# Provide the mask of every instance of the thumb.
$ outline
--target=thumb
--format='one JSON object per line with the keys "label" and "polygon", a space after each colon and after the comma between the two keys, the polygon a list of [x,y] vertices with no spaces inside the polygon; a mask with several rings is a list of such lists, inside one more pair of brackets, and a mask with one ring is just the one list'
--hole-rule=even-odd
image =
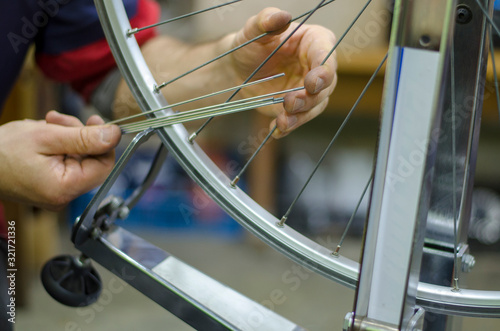
{"label": "thumb", "polygon": [[99,155],[104,154],[112,150],[118,143],[121,137],[121,132],[119,127],[115,125],[85,126],[81,127],[69,127],[47,124],[48,128],[42,140],[43,153],[52,155],[65,154],[92,155]]}

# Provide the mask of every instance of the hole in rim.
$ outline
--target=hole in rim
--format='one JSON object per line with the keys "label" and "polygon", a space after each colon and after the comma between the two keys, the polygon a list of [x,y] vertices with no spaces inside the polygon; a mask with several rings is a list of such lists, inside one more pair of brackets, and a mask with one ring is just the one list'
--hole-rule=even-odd
{"label": "hole in rim", "polygon": [[431,43],[431,37],[428,35],[422,35],[419,40],[420,45],[424,47],[429,47]]}

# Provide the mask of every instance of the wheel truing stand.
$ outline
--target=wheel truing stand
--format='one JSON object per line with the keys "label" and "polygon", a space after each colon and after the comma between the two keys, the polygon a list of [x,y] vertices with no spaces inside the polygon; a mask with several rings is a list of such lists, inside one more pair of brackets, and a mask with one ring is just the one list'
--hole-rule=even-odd
{"label": "wheel truing stand", "polygon": [[[460,294],[460,273],[469,271],[473,264],[473,259],[468,253],[467,238],[470,209],[488,50],[488,22],[475,1],[422,0],[418,1],[397,1],[391,40],[392,51],[386,77],[381,133],[366,237],[355,311],[346,318],[346,330],[457,330],[455,317],[426,312],[416,305],[416,292],[419,281],[448,287]],[[491,13],[493,2],[486,0],[481,2]]]}
{"label": "wheel truing stand", "polygon": [[[165,252],[116,225],[115,220],[126,217],[129,211],[152,181],[156,172],[166,155],[166,147],[181,163],[188,158],[198,159],[197,148],[180,150],[179,145],[188,144],[182,133],[178,136],[167,133],[178,128],[166,128],[157,130],[148,130],[136,136],[122,156],[113,171],[74,226],[72,240],[83,254],[93,259],[192,326],[198,329],[245,329],[300,330],[301,328],[204,275]],[[420,222],[409,221],[410,232],[405,232],[406,237],[418,244],[405,246],[401,251],[410,254],[404,259],[409,268],[396,275],[384,271],[376,276],[383,283],[385,274],[398,279],[400,298],[389,314],[383,311],[373,311],[370,307],[377,306],[377,300],[370,302],[375,296],[384,299],[380,289],[388,288],[387,283],[381,287],[371,282],[378,271],[370,264],[364,265],[357,300],[358,305],[347,320],[345,329],[413,330],[421,328],[424,310],[416,306],[416,301],[419,255],[414,253],[424,248],[424,258],[433,249],[432,256],[442,256],[443,247],[449,250],[450,240],[436,244],[435,237],[425,241],[423,236],[425,221],[438,229],[443,217],[432,218],[437,214],[433,200],[439,187],[428,186],[429,178],[439,172],[440,162],[432,159],[434,148],[446,148],[446,139],[429,143],[428,139],[443,113],[443,107],[437,106],[447,92],[442,91],[435,95],[427,96],[424,119],[428,126],[412,138],[424,138],[424,154],[427,159],[412,171],[420,176],[421,188],[416,183],[407,193],[416,197],[409,208],[416,212],[408,217],[418,218]],[[428,70],[422,82],[433,84],[444,79],[446,56],[433,54],[439,47],[443,53],[449,52],[449,38],[456,1],[397,1],[397,14],[407,15],[411,12],[420,12],[425,19],[410,21],[410,25],[400,31],[388,68],[397,69],[410,56],[414,56],[419,69]],[[115,31],[107,36],[126,81],[138,82],[130,87],[142,110],[164,107],[165,103],[160,94],[150,93],[156,90],[156,84],[144,62],[138,61],[140,51],[134,40],[125,34],[129,27],[124,10],[113,12],[120,0],[96,1],[99,13],[109,19],[102,21],[106,31]],[[106,196],[117,177],[136,149],[153,134],[159,134],[162,144],[149,174],[142,186],[128,199]],[[341,260],[344,266],[334,279],[348,286],[356,286],[357,265],[340,259],[333,260],[329,251],[299,240],[293,242],[306,256],[313,246],[315,259],[308,260],[292,257],[318,272],[328,276],[327,268]],[[418,288],[425,296],[426,309],[436,312],[450,312],[465,313],[460,295],[421,283]],[[247,226],[252,231],[257,232],[267,240],[277,240],[270,245],[286,253],[276,232],[295,240],[295,234],[289,228],[277,229],[263,222],[263,228]],[[469,156],[476,148],[478,115],[471,115],[465,136],[469,136],[464,149],[457,151],[457,155]],[[218,186],[213,174],[197,168],[188,171],[206,189],[232,190],[228,185]],[[385,96],[388,120],[383,123],[390,123],[397,105],[397,86],[404,81],[394,74],[388,78],[394,89]],[[386,128],[381,131],[387,135],[381,145],[378,168],[385,174],[392,167],[385,162],[389,159],[392,128]],[[457,163],[458,172],[466,173],[457,190],[464,192],[465,199],[472,186],[470,175],[475,165],[471,162],[462,167]],[[483,302],[489,302],[485,309],[493,315],[498,315],[498,296],[479,293]],[[391,236],[390,232],[370,230],[373,235],[365,246],[365,252],[374,253],[379,233]],[[485,67],[479,62],[463,80],[477,82]],[[373,196],[382,198],[371,207],[371,212],[383,210],[385,196],[383,190]],[[467,96],[470,92],[477,101],[483,93],[481,88],[458,93]],[[374,191],[382,188],[385,175],[375,177]],[[467,205],[459,202],[460,218],[467,218]],[[432,29],[422,34],[420,22],[431,22]],[[388,213],[382,217],[378,219],[396,219],[402,215]],[[429,8],[435,8],[436,19],[428,20]],[[399,201],[406,206],[406,198],[387,203],[398,206]],[[427,86],[419,87],[419,92],[432,93]],[[370,227],[385,227],[372,219]],[[376,257],[365,255],[364,261],[375,261]],[[464,0],[464,4],[474,9],[473,1]],[[460,224],[460,233],[465,233],[466,222]],[[115,50],[130,48],[130,53],[124,54]],[[461,241],[461,252],[466,252],[466,243]],[[450,228],[449,210],[444,214]],[[248,214],[248,210],[241,208],[237,213]],[[413,137],[403,135],[401,143]],[[218,202],[221,195],[211,192]],[[484,35],[484,20],[479,25]],[[484,50],[484,40],[477,47]],[[132,61],[135,66],[128,66],[126,61]],[[478,101],[473,108],[481,108]],[[415,128],[410,126],[408,130],[415,132]],[[399,151],[405,152],[403,143]],[[479,314],[471,310],[468,315]],[[432,231],[428,224],[427,233]],[[190,156],[183,155],[189,150]],[[374,294],[371,289],[380,291]]]}
{"label": "wheel truing stand", "polygon": [[[249,329],[254,330],[302,330],[302,328],[205,275],[166,252],[115,224],[115,220],[127,217],[129,211],[152,183],[166,156],[166,150],[162,144],[142,185],[135,190],[127,200],[107,195],[112,186],[137,148],[154,134],[154,130],[147,130],[137,135],[124,152],[106,181],[100,188],[74,226],[72,238],[76,248],[115,274],[191,326],[199,330]],[[97,299],[98,294],[94,293],[93,299],[79,300],[71,293],[60,295],[61,290],[55,286],[45,286],[52,296],[63,303],[75,306],[90,304]],[[43,274],[45,284],[52,284],[50,271],[46,270]],[[54,260],[47,265],[55,264]],[[75,258],[65,258],[71,260]]]}

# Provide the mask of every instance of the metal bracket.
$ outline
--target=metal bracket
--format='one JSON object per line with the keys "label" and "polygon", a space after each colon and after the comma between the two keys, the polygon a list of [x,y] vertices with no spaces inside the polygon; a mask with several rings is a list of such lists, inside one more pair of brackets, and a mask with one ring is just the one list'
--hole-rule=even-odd
{"label": "metal bracket", "polygon": [[140,186],[126,199],[107,195],[118,177],[136,150],[154,134],[155,130],[151,129],[139,133],[126,148],[110,174],[74,225],[72,239],[76,248],[82,252],[82,256],[91,258],[133,286],[141,292],[188,324],[198,329],[223,330],[231,329],[236,330],[276,330],[301,331],[301,327],[207,276],[139,237],[115,225],[115,220],[126,218],[130,210],[153,183],[167,155],[167,149],[163,143],[159,148],[149,172]]}
{"label": "metal bracket", "polygon": [[406,331],[422,331],[424,327],[425,314],[425,310],[421,307],[416,307],[415,313],[411,318],[409,321],[407,328],[406,326]]}
{"label": "metal bracket", "polygon": [[75,245],[78,250],[118,276],[148,297],[197,330],[261,330],[300,331],[304,329],[260,304],[207,276],[168,253],[137,236],[113,224],[109,229],[89,238],[80,245]]}
{"label": "metal bracket", "polygon": [[[150,129],[137,134],[128,146],[105,181],[100,188],[82,214],[76,221],[73,227],[72,236],[72,240],[76,245],[80,245],[84,242],[89,239],[94,229],[102,225],[104,221],[95,219],[99,210],[103,211],[102,207],[106,197],[116,180],[138,147],[148,140],[156,130]],[[108,223],[112,223],[117,216],[123,204],[119,202],[118,206],[113,206],[113,211],[106,221]],[[150,174],[146,178],[146,182],[149,183],[148,179]],[[132,202],[136,202],[135,198]]]}
{"label": "metal bracket", "polygon": [[343,331],[400,331],[396,325],[389,325],[366,317],[362,318],[356,318],[354,312],[351,312],[346,315],[344,322],[344,326]]}
{"label": "metal bracket", "polygon": [[416,307],[415,312],[409,320],[408,324],[405,328],[401,330],[395,325],[390,325],[382,322],[367,318],[360,318],[362,319],[355,318],[355,312],[350,312],[345,316],[344,322],[343,331],[422,331],[424,323],[425,311],[422,307]]}

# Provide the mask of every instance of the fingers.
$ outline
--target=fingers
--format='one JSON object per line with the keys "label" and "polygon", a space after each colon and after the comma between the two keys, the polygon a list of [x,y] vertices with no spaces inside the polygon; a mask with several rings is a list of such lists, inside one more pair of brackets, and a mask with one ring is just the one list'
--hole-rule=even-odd
{"label": "fingers", "polygon": [[[119,141],[121,136],[120,129],[116,126],[103,125],[93,126],[85,126],[73,117],[50,111],[43,122],[31,120],[16,121],[0,126],[1,134],[0,155],[9,156],[4,158],[6,162],[0,162],[0,171],[7,174],[3,180],[0,195],[46,208],[57,210],[61,208],[71,200],[100,184],[111,170],[115,161],[114,154],[114,148]],[[89,123],[102,123],[102,119],[94,118]]]}
{"label": "fingers", "polygon": [[78,156],[51,156],[48,164],[53,164],[53,167],[47,167],[46,169],[52,171],[40,177],[38,183],[42,185],[42,190],[35,195],[34,201],[39,200],[37,205],[55,211],[60,210],[77,197],[87,192],[101,184],[109,174],[114,164],[114,152],[110,152],[105,154],[94,157],[79,158]]}
{"label": "fingers", "polygon": [[317,116],[326,108],[329,97],[332,93],[335,87],[337,82],[335,53],[331,54],[330,53],[335,43],[335,36],[331,31],[319,26],[307,26],[307,30],[302,39],[303,46],[306,50],[306,59],[309,70],[304,78],[304,85],[305,89],[297,92],[289,93],[285,96],[284,107],[285,111],[277,117],[275,122],[279,130],[273,135],[276,137],[281,137],[287,134],[292,130],[305,123]]}
{"label": "fingers", "polygon": [[41,146],[44,150],[42,152],[49,155],[66,154],[93,155],[105,154],[114,148],[119,141],[121,136],[120,129],[116,126],[105,126],[103,119],[96,115],[91,116],[87,122],[87,126],[83,125],[80,120],[73,116],[62,114],[56,111],[51,111],[46,114],[46,123],[48,124],[43,131],[40,131],[38,139],[42,142]]}
{"label": "fingers", "polygon": [[104,154],[112,150],[118,143],[121,136],[121,132],[118,126],[114,125],[87,126],[77,127],[67,127],[49,124],[40,134],[39,139],[41,143],[40,145],[42,149],[41,153],[48,155],[67,154],[90,155],[99,155]]}
{"label": "fingers", "polygon": [[83,126],[83,123],[77,118],[73,116],[62,114],[56,111],[52,110],[47,113],[45,119],[47,123],[55,124],[65,126],[75,127],[79,127]]}
{"label": "fingers", "polygon": [[330,99],[326,98],[310,110],[306,112],[302,112],[294,114],[289,114],[285,112],[280,113],[271,123],[270,127],[272,128],[277,127],[273,133],[273,137],[277,139],[284,137],[295,129],[311,120],[323,112],[327,106]]}
{"label": "fingers", "polygon": [[306,75],[305,82],[305,90],[288,93],[285,97],[284,108],[288,114],[292,114],[309,111],[310,110],[325,99],[329,97],[333,91],[336,85],[337,77],[335,73],[330,73],[326,67],[322,66],[314,69]]}
{"label": "fingers", "polygon": [[[242,43],[247,40],[250,40],[266,32],[274,32],[279,34],[287,28],[292,18],[291,14],[276,8],[269,7],[264,9],[258,14],[250,18],[247,22],[242,31],[242,34],[237,38],[240,43]],[[259,42],[265,42],[269,39],[263,38]]]}
{"label": "fingers", "polygon": [[[285,81],[280,88],[290,88],[304,85],[304,90],[288,93],[285,97],[282,112],[275,108],[274,109],[278,115],[271,125],[278,127],[273,136],[277,138],[287,135],[290,131],[307,122],[318,115],[326,108],[328,100],[334,89],[337,81],[335,53],[330,54],[336,42],[335,36],[329,29],[316,25],[304,25],[297,29],[294,34],[289,36],[288,31],[294,30],[295,23],[290,23],[292,15],[276,8],[266,8],[257,15],[249,19],[244,27],[236,37],[237,44],[254,38],[265,32],[272,32],[267,36],[260,39],[254,46],[244,49],[246,52],[235,53],[237,72],[244,73],[238,77],[247,77],[247,73],[251,72],[275,47],[287,38],[287,41],[260,70],[259,74],[263,76],[269,76],[278,72],[286,73]],[[255,89],[256,94],[262,91]]]}
{"label": "fingers", "polygon": [[274,138],[280,138],[285,136],[295,129],[321,114],[326,108],[328,104],[330,96],[335,86],[336,79],[326,88],[319,93],[314,95],[310,95],[305,91],[298,91],[303,93],[285,96],[285,111],[281,112],[273,122],[272,126],[277,125],[278,130],[273,135]]}
{"label": "fingers", "polygon": [[63,177],[61,179],[63,191],[62,192],[72,193],[68,194],[70,201],[78,196],[87,192],[100,185],[104,181],[111,171],[113,167],[115,159],[113,151],[96,157],[88,157],[83,159],[68,157],[65,161],[65,171]]}
{"label": "fingers", "polygon": [[304,85],[307,92],[314,95],[330,87],[335,83],[336,79],[336,70],[327,61],[324,65],[313,67],[307,74],[304,80]]}
{"label": "fingers", "polygon": [[284,137],[296,128],[304,124],[320,114],[325,110],[328,104],[329,97],[332,93],[337,83],[337,77],[336,73],[331,71],[330,67],[324,65],[315,68],[308,73],[304,81],[305,89],[285,95],[284,107],[284,111],[278,115],[272,126],[277,125],[277,129],[272,137],[279,138]]}
{"label": "fingers", "polygon": [[[75,127],[82,127],[83,123],[77,118],[73,116],[63,114],[58,112],[54,110],[50,110],[46,115],[46,122],[52,124],[56,124],[64,126]],[[105,122],[101,117],[96,115],[92,115],[87,121],[86,125],[103,125]]]}
{"label": "fingers", "polygon": [[304,85],[307,92],[314,95],[323,90],[330,88],[336,81],[336,71],[337,63],[335,57],[335,53],[330,54],[336,42],[335,36],[331,31],[320,26],[308,26],[307,31],[303,38],[307,51],[305,53],[309,71],[304,79]]}
{"label": "fingers", "polygon": [[91,126],[76,125],[76,121],[71,120],[71,116],[63,115],[57,118],[66,120],[57,123],[75,126],[49,125],[45,133],[45,140],[41,142],[46,154],[52,157],[58,163],[59,185],[53,186],[52,195],[47,201],[50,209],[59,210],[72,200],[98,186],[105,180],[113,167],[115,160],[114,149],[120,140],[121,132],[117,126],[105,125],[103,120],[98,116],[92,116],[86,123]]}
{"label": "fingers", "polygon": [[327,66],[330,70],[335,71],[336,69],[336,53],[330,54],[337,41],[333,32],[319,25],[309,25],[303,39],[307,48],[307,62],[310,69],[323,65]]}
{"label": "fingers", "polygon": [[96,115],[92,115],[87,121],[86,125],[90,126],[91,125],[102,125],[106,123],[104,121],[100,116]]}

